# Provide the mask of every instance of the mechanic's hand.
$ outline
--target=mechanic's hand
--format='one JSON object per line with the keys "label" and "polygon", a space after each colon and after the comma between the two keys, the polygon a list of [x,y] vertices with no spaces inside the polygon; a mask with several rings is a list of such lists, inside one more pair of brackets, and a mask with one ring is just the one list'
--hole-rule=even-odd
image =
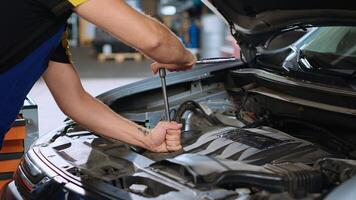
{"label": "mechanic's hand", "polygon": [[154,74],[157,74],[160,68],[164,68],[171,72],[174,71],[185,71],[191,69],[192,69],[193,65],[196,63],[197,59],[191,52],[187,50],[185,58],[181,63],[177,64],[166,64],[160,63],[154,62],[156,63],[151,64],[151,69]]}
{"label": "mechanic's hand", "polygon": [[179,124],[175,122],[159,122],[156,127],[151,130],[150,133],[151,142],[150,146],[151,146],[149,150],[155,152],[166,152],[177,151],[181,149],[182,148],[181,143],[181,132],[182,124]]}

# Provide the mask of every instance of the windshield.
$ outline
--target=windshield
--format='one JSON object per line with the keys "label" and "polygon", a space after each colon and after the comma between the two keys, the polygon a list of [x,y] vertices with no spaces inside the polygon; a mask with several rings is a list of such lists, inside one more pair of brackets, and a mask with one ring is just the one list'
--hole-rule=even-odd
{"label": "windshield", "polygon": [[301,51],[301,57],[305,58],[310,63],[310,67],[317,69],[332,71],[350,75],[354,75],[356,68],[356,27],[322,27],[317,29],[307,36],[298,44]]}

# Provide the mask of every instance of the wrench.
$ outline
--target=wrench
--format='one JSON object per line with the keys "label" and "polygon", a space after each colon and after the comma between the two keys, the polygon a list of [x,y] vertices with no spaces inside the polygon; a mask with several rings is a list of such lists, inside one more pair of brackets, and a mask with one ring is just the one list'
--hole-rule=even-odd
{"label": "wrench", "polygon": [[169,101],[167,93],[166,78],[166,69],[164,68],[160,68],[159,70],[159,74],[161,81],[163,96],[165,107],[165,109],[166,121],[171,122],[170,113],[170,108]]}

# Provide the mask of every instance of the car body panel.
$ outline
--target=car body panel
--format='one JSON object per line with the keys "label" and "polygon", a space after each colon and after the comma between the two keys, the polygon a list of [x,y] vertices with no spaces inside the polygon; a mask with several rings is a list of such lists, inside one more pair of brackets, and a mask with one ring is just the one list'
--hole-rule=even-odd
{"label": "car body panel", "polygon": [[304,0],[300,1],[289,1],[287,2],[279,0],[270,0],[266,1],[256,0],[204,0],[203,2],[224,18],[233,31],[235,37],[240,44],[246,44],[254,46],[257,46],[267,41],[272,36],[278,33],[297,28],[313,26],[348,25],[353,25],[356,21],[356,6],[352,0],[344,0],[336,2],[332,1],[313,0],[311,1]]}
{"label": "car body panel", "polygon": [[[203,64],[198,64],[194,66],[194,69],[184,72],[168,73],[166,77],[167,87],[171,85],[187,82],[191,82],[209,77],[213,73],[224,70],[244,64],[238,59],[229,59],[219,58],[219,62],[215,62],[214,59],[211,59],[211,63],[207,62]],[[97,98],[103,102],[107,104],[111,104],[113,100],[138,93],[161,88],[161,84],[160,80],[156,77],[151,78],[114,89],[106,93],[101,94]]]}

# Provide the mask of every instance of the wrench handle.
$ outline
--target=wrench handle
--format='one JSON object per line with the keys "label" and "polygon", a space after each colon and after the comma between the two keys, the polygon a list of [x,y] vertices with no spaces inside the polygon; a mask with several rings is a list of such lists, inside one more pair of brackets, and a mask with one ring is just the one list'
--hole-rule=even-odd
{"label": "wrench handle", "polygon": [[159,73],[161,80],[162,89],[164,102],[165,106],[166,120],[169,122],[171,122],[170,115],[170,110],[169,101],[167,93],[166,78],[166,72],[165,68],[160,68],[159,71]]}

